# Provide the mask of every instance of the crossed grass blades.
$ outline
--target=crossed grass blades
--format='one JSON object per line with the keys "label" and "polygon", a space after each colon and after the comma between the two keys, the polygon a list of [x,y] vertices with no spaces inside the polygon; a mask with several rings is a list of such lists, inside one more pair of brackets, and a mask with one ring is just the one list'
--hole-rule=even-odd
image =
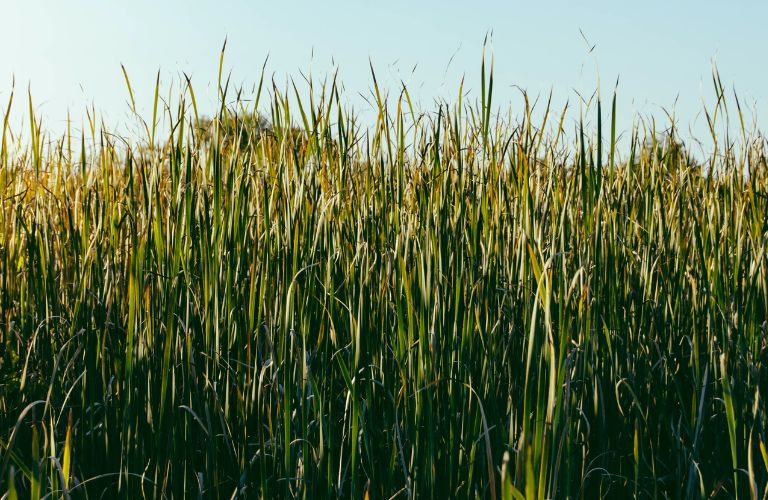
{"label": "crossed grass blades", "polygon": [[[670,129],[662,133],[648,124],[632,131],[621,159],[616,151],[615,96],[608,114],[596,98],[583,109],[594,125],[568,125],[565,111],[548,109],[536,123],[527,97],[517,120],[492,107],[493,73],[483,64],[479,100],[470,103],[460,88],[454,103],[416,114],[406,88],[387,98],[372,77],[377,117],[369,128],[344,107],[336,80],[302,90],[262,82],[249,103],[220,83],[221,108],[211,121],[199,118],[192,84],[187,80],[173,109],[156,98],[145,139],[116,137],[91,114],[84,138],[47,136],[29,98],[31,124],[24,134],[11,131],[6,108],[0,156],[0,305],[0,488],[7,498],[197,497],[500,498],[765,498],[768,491],[766,443],[768,180],[764,137],[744,126],[740,105],[714,76],[717,103],[706,112],[714,146],[710,155],[696,162]],[[156,124],[164,117],[170,127],[162,133]],[[738,124],[723,135],[728,118]]]}

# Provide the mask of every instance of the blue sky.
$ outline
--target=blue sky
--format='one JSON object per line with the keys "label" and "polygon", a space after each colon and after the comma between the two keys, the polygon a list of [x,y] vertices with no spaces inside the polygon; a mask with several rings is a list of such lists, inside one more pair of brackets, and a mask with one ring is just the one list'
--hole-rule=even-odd
{"label": "blue sky", "polygon": [[556,102],[578,104],[577,92],[589,94],[600,84],[604,98],[609,98],[618,77],[620,127],[626,128],[636,113],[664,118],[663,108],[675,108],[680,126],[703,133],[702,101],[712,103],[711,70],[716,62],[726,87],[736,89],[744,103],[756,104],[758,122],[765,122],[764,108],[768,107],[768,70],[766,66],[768,3],[753,1],[729,2],[699,1],[635,2],[473,2],[435,1],[341,2],[253,2],[153,1],[113,2],[89,0],[49,1],[0,1],[0,102],[5,103],[14,75],[18,92],[30,85],[37,112],[44,116],[52,130],[62,127],[68,109],[77,120],[85,106],[93,103],[112,124],[130,119],[120,63],[128,69],[140,109],[150,109],[155,75],[159,68],[164,85],[179,80],[182,71],[191,75],[202,108],[213,109],[219,50],[227,37],[225,69],[232,71],[232,82],[252,87],[268,54],[267,73],[281,83],[289,76],[301,80],[300,71],[322,77],[337,68],[352,105],[365,107],[357,95],[370,89],[369,59],[374,63],[380,83],[396,92],[402,79],[426,110],[435,97],[454,98],[463,74],[469,91],[479,87],[479,69],[483,38],[491,31],[495,64],[496,104],[511,102],[519,108],[518,85],[533,95],[554,93]]}

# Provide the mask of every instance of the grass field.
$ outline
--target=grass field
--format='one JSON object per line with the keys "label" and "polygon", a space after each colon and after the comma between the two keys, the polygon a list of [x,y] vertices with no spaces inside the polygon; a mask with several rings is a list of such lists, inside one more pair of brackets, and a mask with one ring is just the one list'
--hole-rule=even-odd
{"label": "grass field", "polygon": [[[472,93],[418,115],[405,89],[391,89],[388,99],[371,77],[378,117],[368,126],[345,108],[334,80],[299,90],[261,80],[255,100],[246,102],[220,82],[222,107],[212,120],[198,115],[192,83],[179,92],[179,106],[168,109],[159,98],[139,137],[121,138],[93,120],[83,134],[47,135],[39,118],[20,131],[9,125],[14,108],[35,108],[19,90],[4,113],[0,173],[0,488],[7,498],[207,497],[488,498],[765,498],[768,493],[768,325],[768,170],[765,138],[744,125],[741,109],[714,76],[717,101],[706,113],[714,145],[708,156],[693,158],[670,127],[639,127],[624,134],[621,154],[616,150],[616,97],[583,105],[584,121],[575,123],[542,101],[510,112],[493,102],[493,73],[486,63]],[[730,134],[717,133],[728,119]]]}

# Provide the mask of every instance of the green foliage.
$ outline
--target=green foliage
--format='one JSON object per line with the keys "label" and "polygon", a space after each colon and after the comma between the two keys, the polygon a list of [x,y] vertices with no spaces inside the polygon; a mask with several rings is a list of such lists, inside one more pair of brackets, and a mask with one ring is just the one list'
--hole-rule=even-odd
{"label": "green foliage", "polygon": [[231,113],[221,117],[218,121],[214,118],[202,117],[196,125],[198,132],[197,136],[204,144],[209,145],[217,142],[218,133],[220,144],[226,147],[233,147],[237,146],[244,150],[248,148],[249,144],[259,141],[263,134],[270,133],[269,121],[257,113],[245,112]]}
{"label": "green foliage", "polygon": [[[742,131],[742,143],[717,142],[710,158],[695,163],[672,132],[668,141],[632,132],[626,160],[617,149],[613,99],[609,144],[604,144],[600,104],[595,134],[580,124],[572,137],[547,109],[543,123],[534,123],[527,97],[519,121],[505,121],[491,106],[493,80],[483,63],[481,102],[438,106],[431,114],[416,116],[406,90],[393,102],[375,84],[377,121],[366,128],[343,106],[335,81],[302,98],[298,88],[289,96],[274,86],[263,118],[238,100],[209,121],[199,118],[190,83],[176,111],[155,107],[145,142],[117,141],[109,131],[90,126],[89,148],[72,134],[50,141],[33,119],[26,141],[3,126],[0,178],[0,488],[9,498],[192,497],[512,498],[765,497],[768,486],[767,430],[768,176],[763,136]],[[727,109],[720,99],[707,116],[713,128]],[[173,118],[167,137],[155,126],[162,113]]]}

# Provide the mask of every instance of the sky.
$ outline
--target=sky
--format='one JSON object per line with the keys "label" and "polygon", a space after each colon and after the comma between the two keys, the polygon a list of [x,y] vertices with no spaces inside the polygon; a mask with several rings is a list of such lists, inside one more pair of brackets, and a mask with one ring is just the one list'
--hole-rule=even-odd
{"label": "sky", "polygon": [[768,1],[656,1],[636,2],[552,0],[548,2],[364,1],[265,2],[176,0],[119,2],[87,0],[52,1],[0,0],[0,105],[4,110],[13,82],[25,101],[16,100],[13,117],[24,115],[27,86],[31,90],[36,114],[43,116],[49,130],[63,130],[68,112],[79,121],[86,106],[93,105],[112,126],[130,120],[128,96],[120,64],[128,70],[140,114],[150,114],[155,78],[159,70],[164,92],[190,74],[202,111],[214,109],[220,48],[227,39],[224,69],[235,85],[250,89],[258,79],[267,55],[266,75],[284,84],[292,76],[301,87],[304,73],[318,80],[337,70],[352,107],[366,108],[361,97],[371,90],[369,60],[374,65],[380,85],[397,94],[403,81],[424,110],[431,108],[435,98],[455,99],[462,76],[469,96],[478,96],[482,44],[488,35],[487,55],[494,54],[494,103],[520,111],[520,87],[534,97],[553,93],[556,104],[578,109],[579,95],[588,96],[599,87],[604,101],[618,88],[619,128],[626,130],[637,115],[666,120],[665,112],[674,109],[679,129],[707,133],[702,108],[713,103],[712,70],[715,63],[727,90],[737,92],[744,106],[752,108],[758,124],[768,120],[768,67],[764,64],[768,40]]}

